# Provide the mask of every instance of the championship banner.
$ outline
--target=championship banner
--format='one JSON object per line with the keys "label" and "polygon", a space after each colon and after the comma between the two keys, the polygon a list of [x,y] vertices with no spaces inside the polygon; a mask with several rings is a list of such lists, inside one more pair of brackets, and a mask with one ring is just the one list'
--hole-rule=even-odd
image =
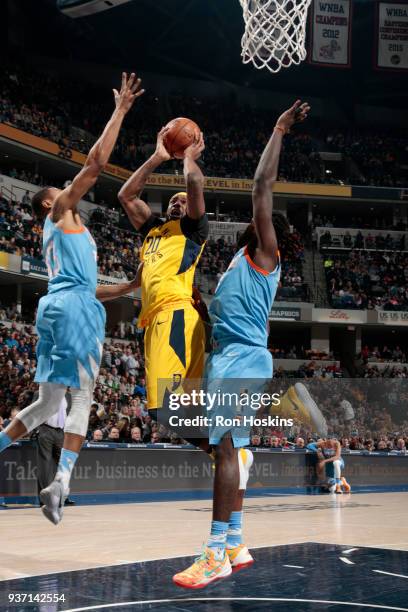
{"label": "championship banner", "polygon": [[378,68],[404,69],[408,69],[408,4],[405,2],[380,2],[378,5],[378,27],[377,38],[378,42],[377,63]]}
{"label": "championship banner", "polygon": [[318,0],[313,0],[311,15],[311,45],[310,62],[324,66],[350,67],[351,24],[352,18],[351,0],[345,0],[328,1]]}

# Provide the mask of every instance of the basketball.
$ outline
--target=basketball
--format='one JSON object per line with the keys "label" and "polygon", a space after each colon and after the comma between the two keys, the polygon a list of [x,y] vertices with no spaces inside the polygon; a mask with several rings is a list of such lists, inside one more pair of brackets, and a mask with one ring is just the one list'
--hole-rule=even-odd
{"label": "basketball", "polygon": [[164,138],[164,145],[169,154],[174,158],[180,159],[184,158],[184,150],[200,137],[200,128],[195,122],[187,118],[179,117],[170,121],[165,127],[169,129]]}

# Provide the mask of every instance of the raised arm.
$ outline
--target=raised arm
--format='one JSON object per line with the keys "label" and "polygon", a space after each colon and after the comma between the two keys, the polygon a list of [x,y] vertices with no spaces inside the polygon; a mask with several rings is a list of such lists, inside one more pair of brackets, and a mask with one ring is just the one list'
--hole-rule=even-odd
{"label": "raised arm", "polygon": [[122,83],[120,93],[114,88],[115,109],[102,134],[90,151],[83,167],[73,180],[71,184],[60,193],[53,207],[51,220],[55,223],[59,221],[67,210],[72,210],[95,183],[99,175],[104,169],[109,159],[116,142],[124,117],[132,106],[136,98],[143,94],[144,90],[139,89],[141,81],[132,73],[128,79],[126,73],[122,73]]}
{"label": "raised arm", "polygon": [[192,144],[185,150],[184,159],[184,176],[186,185],[187,197],[187,216],[193,219],[199,219],[205,214],[204,185],[204,177],[202,172],[197,163],[196,163],[205,147],[203,136],[201,132],[199,141]]}
{"label": "raised arm", "polygon": [[147,220],[152,214],[150,208],[140,197],[145,185],[147,179],[156,169],[162,163],[170,159],[170,157],[163,143],[164,136],[168,128],[162,128],[157,137],[156,149],[152,156],[140,167],[131,176],[122,187],[119,192],[118,197],[132,225],[138,230]]}
{"label": "raised arm", "polygon": [[304,120],[310,108],[307,103],[302,103],[298,99],[293,106],[279,117],[271,137],[264,150],[255,173],[252,195],[253,207],[253,218],[258,241],[258,246],[255,261],[264,268],[271,271],[276,267],[277,240],[272,220],[273,204],[272,190],[277,177],[283,136],[288,132],[290,128],[295,122]]}

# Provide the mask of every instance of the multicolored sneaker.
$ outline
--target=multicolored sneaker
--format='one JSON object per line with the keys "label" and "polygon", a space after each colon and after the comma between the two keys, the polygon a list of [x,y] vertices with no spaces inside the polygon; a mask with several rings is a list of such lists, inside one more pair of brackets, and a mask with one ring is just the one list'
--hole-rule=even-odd
{"label": "multicolored sneaker", "polygon": [[290,417],[306,425],[319,434],[323,438],[327,437],[328,429],[326,419],[320,410],[304,384],[299,382],[289,388],[281,398],[279,406],[272,406],[270,409],[270,414],[275,414],[284,417]]}
{"label": "multicolored sneaker", "polygon": [[336,485],[335,492],[337,494],[343,494],[343,490],[342,489],[341,484],[337,483]]}
{"label": "multicolored sneaker", "polygon": [[195,589],[204,587],[214,581],[230,576],[232,572],[231,564],[226,551],[222,560],[217,560],[213,550],[209,547],[205,547],[202,553],[189,568],[173,576],[173,582],[177,585],[186,588]]}
{"label": "multicolored sneaker", "polygon": [[233,573],[234,572],[245,567],[252,565],[254,562],[254,560],[248,549],[243,543],[233,548],[228,548],[226,549],[231,565]]}
{"label": "multicolored sneaker", "polygon": [[342,485],[343,488],[345,493],[350,493],[351,491],[351,487],[350,485],[345,478],[346,477],[342,477],[341,479]]}

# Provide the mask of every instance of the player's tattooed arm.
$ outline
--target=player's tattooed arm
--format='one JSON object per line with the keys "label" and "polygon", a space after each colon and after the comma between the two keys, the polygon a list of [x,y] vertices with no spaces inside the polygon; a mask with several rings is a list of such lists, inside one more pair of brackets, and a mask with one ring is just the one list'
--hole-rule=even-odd
{"label": "player's tattooed arm", "polygon": [[288,132],[294,123],[305,119],[310,108],[307,103],[302,103],[298,99],[291,108],[286,111],[279,117],[272,135],[262,154],[255,173],[252,195],[253,207],[253,217],[258,240],[258,248],[262,260],[257,262],[263,267],[271,271],[276,267],[278,246],[274,227],[272,222],[273,202],[272,192],[274,183],[277,179],[280,155],[282,144],[283,135]]}
{"label": "player's tattooed arm", "polygon": [[140,229],[151,215],[151,208],[140,198],[148,178],[156,169],[162,163],[171,158],[164,145],[163,140],[168,128],[163,127],[158,134],[156,148],[153,154],[142,166],[137,169],[121,188],[118,195],[119,200],[125,210],[129,220],[136,229]]}
{"label": "player's tattooed arm", "polygon": [[52,212],[52,219],[56,224],[67,210],[74,209],[80,200],[95,183],[99,175],[105,169],[116,142],[124,117],[131,108],[135,100],[143,94],[144,90],[140,88],[141,80],[136,78],[133,72],[128,79],[127,73],[123,73],[121,88],[119,92],[115,89],[113,90],[115,103],[115,108],[102,134],[90,150],[83,167],[73,180],[71,184],[62,191],[55,202]]}
{"label": "player's tattooed arm", "polygon": [[96,290],[96,298],[103,302],[112,300],[121,297],[130,293],[135,290],[141,286],[141,278],[143,263],[140,263],[138,267],[137,273],[135,278],[127,283],[123,283],[112,285],[99,285]]}
{"label": "player's tattooed arm", "polygon": [[196,163],[205,147],[203,135],[201,131],[199,140],[193,143],[185,150],[184,157],[184,175],[186,184],[187,198],[187,216],[193,219],[200,219],[205,213],[204,186],[204,176],[198,164]]}

